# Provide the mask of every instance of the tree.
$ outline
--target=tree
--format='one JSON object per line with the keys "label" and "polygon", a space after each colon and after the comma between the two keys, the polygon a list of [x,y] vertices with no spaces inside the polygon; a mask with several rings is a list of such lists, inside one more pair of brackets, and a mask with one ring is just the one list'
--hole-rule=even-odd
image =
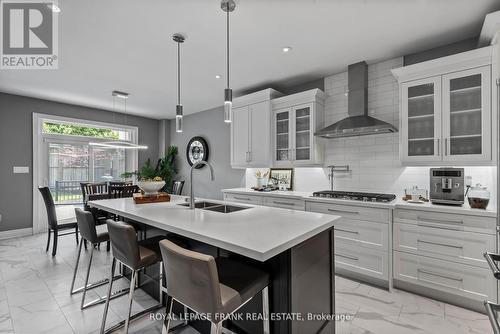
{"label": "tree", "polygon": [[119,135],[117,131],[111,129],[97,128],[67,124],[48,123],[46,121],[43,125],[43,131],[46,133],[79,136],[93,137],[115,139],[119,139]]}

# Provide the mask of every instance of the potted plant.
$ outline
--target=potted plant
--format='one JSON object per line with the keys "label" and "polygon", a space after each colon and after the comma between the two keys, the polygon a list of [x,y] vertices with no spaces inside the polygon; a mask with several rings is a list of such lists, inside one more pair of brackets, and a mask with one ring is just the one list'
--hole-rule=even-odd
{"label": "potted plant", "polygon": [[159,190],[169,191],[171,190],[173,179],[176,173],[174,166],[174,162],[178,151],[176,146],[169,146],[166,153],[165,157],[159,159],[155,167],[151,166],[151,161],[149,158],[146,162],[138,171],[122,173],[124,174],[120,175],[124,178],[129,178],[134,176],[138,179],[136,183],[146,195],[157,194]]}

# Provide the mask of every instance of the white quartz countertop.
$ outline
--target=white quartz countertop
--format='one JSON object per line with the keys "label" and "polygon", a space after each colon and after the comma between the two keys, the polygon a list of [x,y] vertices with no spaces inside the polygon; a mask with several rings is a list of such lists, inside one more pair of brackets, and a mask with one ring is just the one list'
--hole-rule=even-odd
{"label": "white quartz countertop", "polygon": [[488,217],[496,217],[497,211],[491,203],[486,210],[480,209],[473,209],[466,203],[461,206],[443,205],[433,204],[429,202],[419,204],[409,203],[398,197],[390,203],[368,202],[339,199],[335,199],[312,197],[312,192],[286,191],[280,191],[262,192],[247,188],[233,188],[231,189],[223,189],[222,192],[227,193],[237,193],[260,196],[272,196],[284,198],[292,198],[303,199],[307,201],[312,201],[328,203],[361,206],[395,209],[395,208],[430,211],[437,212],[476,215]]}
{"label": "white quartz countertop", "polygon": [[[172,196],[170,202],[143,204],[135,204],[132,198],[99,200],[89,202],[90,206],[100,209],[167,231],[171,232],[240,254],[261,261],[265,261],[283,252],[320,233],[333,227],[335,221],[340,216],[276,208],[250,205],[238,203],[232,205],[248,207],[248,209],[230,213],[222,213],[199,209],[191,210],[187,207],[178,205],[186,202],[184,196]],[[217,203],[229,203],[215,200],[206,200]]]}

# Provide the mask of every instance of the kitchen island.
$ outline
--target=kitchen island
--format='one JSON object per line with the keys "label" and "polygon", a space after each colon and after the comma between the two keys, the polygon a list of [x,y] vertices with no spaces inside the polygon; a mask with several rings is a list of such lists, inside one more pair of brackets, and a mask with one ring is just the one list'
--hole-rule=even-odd
{"label": "kitchen island", "polygon": [[[90,206],[153,227],[157,229],[212,246],[227,252],[229,256],[235,256],[260,266],[271,273],[270,294],[271,333],[334,333],[334,322],[325,319],[334,314],[334,291],[333,225],[338,216],[270,207],[236,204],[243,209],[228,213],[219,212],[204,208],[191,210],[185,206],[185,197],[173,195],[170,202],[136,205],[132,198],[114,199],[89,202]],[[248,321],[235,324],[247,332],[259,333],[261,327],[255,325],[258,321]],[[214,204],[229,204],[231,203],[209,200]]]}

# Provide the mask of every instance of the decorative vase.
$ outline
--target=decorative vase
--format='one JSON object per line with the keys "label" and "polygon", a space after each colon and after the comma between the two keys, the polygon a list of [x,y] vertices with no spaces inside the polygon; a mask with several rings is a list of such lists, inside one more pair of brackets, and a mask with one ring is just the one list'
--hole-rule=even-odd
{"label": "decorative vase", "polygon": [[266,178],[256,178],[256,186],[257,188],[261,188],[267,185],[268,179]]}

